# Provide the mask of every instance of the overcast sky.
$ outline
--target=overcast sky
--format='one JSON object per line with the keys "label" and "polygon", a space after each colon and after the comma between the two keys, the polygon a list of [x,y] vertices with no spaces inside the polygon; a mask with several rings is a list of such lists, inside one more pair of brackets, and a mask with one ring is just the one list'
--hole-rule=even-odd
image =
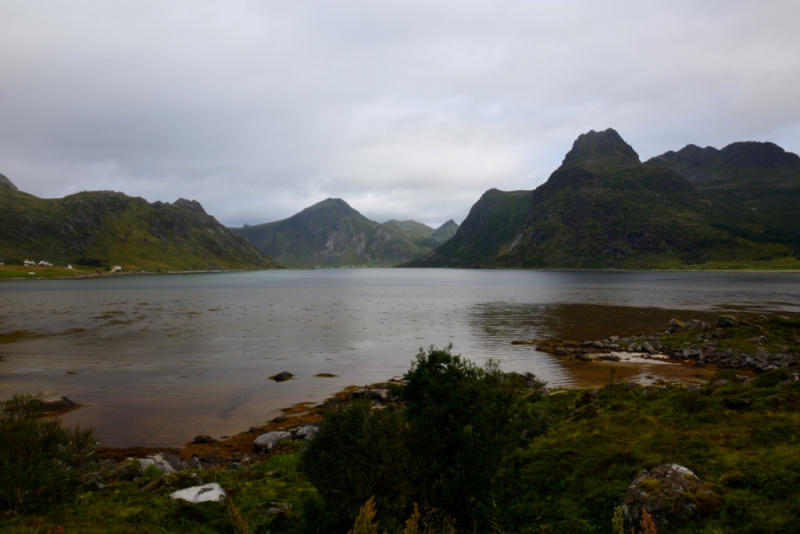
{"label": "overcast sky", "polygon": [[2,0],[0,10],[0,169],[22,190],[48,199],[86,190],[114,190],[156,201],[194,198],[226,225],[256,224],[284,218],[327,197],[340,197],[372,220],[413,219],[437,226],[451,217],[460,223],[485,189],[532,189],[547,180],[580,133],[614,127],[644,159],[691,144],[720,147],[739,140],[772,141],[797,154],[800,146],[800,1],[534,1],[338,0],[302,1]]}

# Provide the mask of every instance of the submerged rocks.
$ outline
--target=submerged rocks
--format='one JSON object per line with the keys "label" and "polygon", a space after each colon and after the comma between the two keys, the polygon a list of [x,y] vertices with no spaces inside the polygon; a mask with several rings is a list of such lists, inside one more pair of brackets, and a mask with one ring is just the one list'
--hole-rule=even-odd
{"label": "submerged rocks", "polygon": [[282,372],[277,374],[270,377],[268,377],[276,382],[282,382],[291,379],[294,375],[288,372]]}
{"label": "submerged rocks", "polygon": [[206,444],[213,443],[217,440],[207,435],[199,435],[194,438],[192,442],[195,444]]}
{"label": "submerged rocks", "polygon": [[76,404],[67,397],[53,390],[47,390],[34,396],[33,400],[39,402],[41,407],[44,412],[54,412],[68,409],[76,406]]}
{"label": "submerged rocks", "polygon": [[630,524],[640,525],[643,508],[651,515],[659,532],[676,527],[699,515],[713,515],[721,509],[721,503],[719,497],[708,484],[686,467],[673,463],[660,466],[650,471],[642,470],[630,486],[623,499],[622,509]]}
{"label": "submerged rocks", "polygon": [[195,486],[174,492],[169,497],[174,500],[183,500],[191,503],[210,502],[225,502],[227,499],[227,494],[218,483],[211,483],[201,486]]}

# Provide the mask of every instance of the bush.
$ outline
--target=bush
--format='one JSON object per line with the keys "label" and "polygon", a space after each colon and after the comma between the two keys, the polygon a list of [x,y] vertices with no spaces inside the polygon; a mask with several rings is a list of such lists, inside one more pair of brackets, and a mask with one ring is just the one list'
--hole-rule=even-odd
{"label": "bush", "polygon": [[33,504],[46,497],[55,498],[63,497],[76,485],[81,469],[93,455],[96,443],[91,430],[67,429],[63,427],[60,419],[42,419],[41,405],[34,397],[16,394],[12,399],[0,404],[0,483],[0,499],[6,503],[8,508],[16,512],[20,507]]}
{"label": "bush", "polygon": [[520,400],[519,389],[524,387],[524,376],[503,374],[492,361],[483,369],[457,355],[451,355],[449,346],[444,349],[420,349],[410,369],[405,375],[406,384],[399,392],[408,421],[415,430],[412,451],[421,468],[425,483],[421,488],[423,501],[430,507],[439,509],[456,520],[459,528],[485,526],[494,510],[491,495],[504,457],[519,445],[526,430],[524,414]]}
{"label": "bush", "polygon": [[383,527],[393,530],[410,514],[414,472],[414,463],[408,447],[410,431],[400,412],[391,409],[373,410],[368,402],[357,402],[348,407],[328,414],[317,432],[302,453],[300,467],[320,493],[324,506],[306,503],[316,508],[317,520],[312,530],[335,532],[347,532],[363,504],[372,497],[379,512],[378,519]]}

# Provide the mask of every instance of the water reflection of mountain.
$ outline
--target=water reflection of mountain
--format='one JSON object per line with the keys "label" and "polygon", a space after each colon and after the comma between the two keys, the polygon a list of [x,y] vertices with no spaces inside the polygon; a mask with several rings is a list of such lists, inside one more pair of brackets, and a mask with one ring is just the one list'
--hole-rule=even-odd
{"label": "water reflection of mountain", "polygon": [[683,319],[696,318],[708,321],[715,317],[715,313],[706,311],[671,310],[660,308],[644,308],[587,304],[538,304],[500,302],[476,303],[467,314],[468,323],[474,335],[489,342],[509,343],[514,340],[547,339],[569,339],[573,340],[600,339],[613,335],[629,335],[641,332],[653,332],[665,329],[668,321],[674,317]]}

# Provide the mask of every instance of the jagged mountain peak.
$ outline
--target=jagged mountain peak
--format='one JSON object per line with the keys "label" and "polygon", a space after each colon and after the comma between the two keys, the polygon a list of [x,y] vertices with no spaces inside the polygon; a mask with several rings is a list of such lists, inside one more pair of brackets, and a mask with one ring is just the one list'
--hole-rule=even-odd
{"label": "jagged mountain peak", "polygon": [[727,146],[720,151],[720,155],[727,164],[745,168],[752,168],[773,169],[793,165],[800,163],[800,157],[794,153],[788,152],[776,144],[769,142],[762,142],[748,141],[746,142],[736,142]]}
{"label": "jagged mountain peak", "polygon": [[697,167],[721,165],[745,169],[777,169],[800,164],[800,156],[790,152],[771,142],[763,142],[748,141],[732,143],[720,150],[713,147],[701,148],[691,143],[678,151],[670,151],[655,157],[650,161],[683,164]]}
{"label": "jagged mountain peak", "polygon": [[13,191],[18,191],[18,189],[5,175],[1,174],[0,175],[0,189],[9,189]]}
{"label": "jagged mountain peak", "polygon": [[572,149],[568,152],[563,161],[564,165],[583,161],[604,160],[612,160],[620,162],[631,162],[640,163],[639,156],[631,146],[613,129],[610,128],[599,132],[592,130],[579,136],[574,142]]}

